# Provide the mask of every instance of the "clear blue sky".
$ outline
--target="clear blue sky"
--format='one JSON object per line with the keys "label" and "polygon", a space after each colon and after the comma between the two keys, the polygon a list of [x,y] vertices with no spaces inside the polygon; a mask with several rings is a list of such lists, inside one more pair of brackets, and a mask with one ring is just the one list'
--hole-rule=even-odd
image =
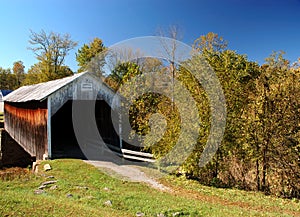
{"label": "clear blue sky", "polygon": [[155,35],[158,28],[165,28],[174,24],[181,27],[183,37],[182,41],[191,45],[196,38],[211,31],[223,36],[229,43],[229,48],[241,54],[247,54],[250,60],[256,61],[261,64],[272,51],[286,50],[286,58],[295,62],[300,56],[300,0],[166,0],[44,0],[2,0],[0,6],[0,66],[4,68],[12,67],[13,62],[20,60],[24,62],[26,70],[37,61],[31,50],[27,50],[30,29],[38,33],[41,29],[62,33],[69,33],[73,39],[79,43],[78,47],[70,53],[65,62],[73,71],[78,69],[74,54],[84,43],[88,43],[95,37],[101,38],[107,47],[120,41],[134,37]]}

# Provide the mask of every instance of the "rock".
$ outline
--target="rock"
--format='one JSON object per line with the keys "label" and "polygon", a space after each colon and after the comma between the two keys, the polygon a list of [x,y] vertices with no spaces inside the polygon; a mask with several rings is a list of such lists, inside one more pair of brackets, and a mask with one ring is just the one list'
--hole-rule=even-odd
{"label": "rock", "polygon": [[137,212],[136,215],[136,217],[141,217],[145,216],[145,214],[141,212]]}
{"label": "rock", "polygon": [[39,189],[43,189],[47,187],[46,185],[42,185],[37,188]]}
{"label": "rock", "polygon": [[173,217],[180,216],[181,213],[180,212],[176,212],[172,214]]}
{"label": "rock", "polygon": [[160,213],[161,214],[157,214],[157,217],[166,217],[164,214]]}
{"label": "rock", "polygon": [[52,169],[51,168],[50,164],[45,164],[44,167],[44,171],[48,171]]}
{"label": "rock", "polygon": [[72,198],[73,196],[73,195],[69,193],[69,194],[66,195],[67,198]]}
{"label": "rock", "polygon": [[35,190],[34,193],[35,194],[39,195],[45,193],[45,191],[44,190],[38,189],[39,190]]}
{"label": "rock", "polygon": [[47,181],[41,184],[44,185],[48,185],[56,183],[58,181],[52,180],[51,181]]}
{"label": "rock", "polygon": [[105,202],[104,201],[104,205],[108,206],[112,206],[112,201],[108,200]]}
{"label": "rock", "polygon": [[106,191],[110,191],[110,188],[106,187],[104,187],[105,192]]}
{"label": "rock", "polygon": [[47,176],[46,179],[54,179],[54,176]]}
{"label": "rock", "polygon": [[32,169],[33,174],[34,173],[38,173],[38,167],[39,163],[37,162],[33,162]]}
{"label": "rock", "polygon": [[48,160],[49,159],[48,156],[49,155],[43,154],[43,160]]}
{"label": "rock", "polygon": [[76,186],[77,189],[83,189],[88,190],[88,187],[84,186]]}
{"label": "rock", "polygon": [[50,187],[50,190],[55,190],[59,187],[56,185],[54,185]]}

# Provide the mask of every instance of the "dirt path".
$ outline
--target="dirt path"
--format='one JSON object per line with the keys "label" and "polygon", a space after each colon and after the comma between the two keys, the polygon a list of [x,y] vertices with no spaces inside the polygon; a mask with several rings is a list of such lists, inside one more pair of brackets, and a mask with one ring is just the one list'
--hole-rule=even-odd
{"label": "dirt path", "polygon": [[83,162],[85,162],[94,166],[100,169],[105,169],[103,170],[109,172],[107,173],[114,172],[117,176],[121,176],[121,178],[126,179],[133,182],[143,182],[149,185],[154,188],[164,191],[170,191],[170,188],[167,187],[157,181],[153,178],[148,177],[146,174],[136,167],[129,165],[119,165],[112,162],[102,161],[96,161],[86,160]]}

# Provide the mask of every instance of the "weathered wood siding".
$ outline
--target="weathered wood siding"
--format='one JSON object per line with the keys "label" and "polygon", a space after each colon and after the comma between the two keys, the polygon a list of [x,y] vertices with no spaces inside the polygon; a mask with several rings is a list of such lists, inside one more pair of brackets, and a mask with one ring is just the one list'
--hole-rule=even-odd
{"label": "weathered wood siding", "polygon": [[47,152],[47,102],[29,102],[27,103],[5,103],[4,107],[5,117],[5,129],[24,149],[26,151],[32,156],[34,156],[38,159],[43,159],[43,154]]}
{"label": "weathered wood siding", "polygon": [[[114,92],[107,87],[104,83],[98,80],[95,80],[95,78],[88,74],[83,75],[83,76],[53,93],[50,97],[51,99],[51,116],[53,116],[67,101],[72,100],[90,100],[88,101],[95,100],[105,100],[112,108],[112,103],[114,95]],[[116,105],[113,106],[116,107],[120,104],[116,99]]]}

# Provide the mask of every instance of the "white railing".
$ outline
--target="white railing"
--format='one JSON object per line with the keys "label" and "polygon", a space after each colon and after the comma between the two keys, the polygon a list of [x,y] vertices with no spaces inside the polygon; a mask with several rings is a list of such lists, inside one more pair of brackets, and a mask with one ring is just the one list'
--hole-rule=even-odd
{"label": "white railing", "polygon": [[147,162],[155,162],[155,160],[153,154],[142,152],[134,151],[126,149],[120,149],[119,147],[113,146],[109,144],[106,144],[108,148],[109,148],[116,154],[121,157],[129,159],[142,161]]}

